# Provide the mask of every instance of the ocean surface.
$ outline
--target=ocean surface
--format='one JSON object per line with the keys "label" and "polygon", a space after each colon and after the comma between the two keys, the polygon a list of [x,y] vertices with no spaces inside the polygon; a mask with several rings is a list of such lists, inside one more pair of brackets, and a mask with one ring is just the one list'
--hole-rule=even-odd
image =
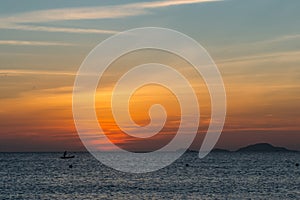
{"label": "ocean surface", "polygon": [[[68,160],[60,159],[61,153],[0,153],[0,199],[58,199],[62,200],[71,199],[282,199],[300,199],[300,167],[294,164],[300,163],[300,153],[211,153],[203,159],[199,159],[196,153],[186,153],[181,158],[171,165],[158,171],[144,174],[129,174],[116,171],[103,165],[88,153],[74,153],[75,158]],[[69,168],[70,164],[74,168]]]}

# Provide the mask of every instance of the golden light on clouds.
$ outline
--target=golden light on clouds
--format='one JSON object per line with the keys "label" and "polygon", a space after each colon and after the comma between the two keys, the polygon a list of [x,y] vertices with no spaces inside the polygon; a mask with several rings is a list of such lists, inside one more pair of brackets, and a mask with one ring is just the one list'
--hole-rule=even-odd
{"label": "golden light on clouds", "polygon": [[[148,2],[101,2],[93,3],[86,1],[71,6],[70,2],[38,4],[19,1],[20,9],[16,9],[13,2],[1,4],[2,12],[0,19],[0,151],[46,151],[85,150],[75,129],[72,111],[72,90],[77,70],[88,53],[98,44],[109,36],[134,27],[149,26],[166,27],[185,33],[204,46],[216,63],[222,75],[225,85],[227,97],[227,116],[225,126],[217,147],[232,149],[253,143],[266,142],[299,150],[300,92],[300,50],[299,7],[296,1],[265,2],[253,1],[183,0],[159,0]],[[112,141],[123,148],[135,151],[156,149],[168,142],[173,136],[178,127],[180,112],[179,106],[175,96],[165,88],[150,85],[140,88],[134,93],[129,102],[129,108],[132,118],[138,125],[145,126],[150,122],[149,109],[152,104],[163,104],[168,116],[166,125],[159,135],[149,140],[140,140],[123,134],[115,124],[110,108],[111,93],[115,84],[125,72],[137,65],[153,62],[171,66],[188,79],[196,92],[200,107],[200,125],[197,137],[192,147],[198,150],[210,120],[211,106],[209,93],[200,75],[184,60],[172,54],[148,49],[124,55],[112,63],[100,81],[96,96],[96,109],[99,121]],[[95,141],[97,134],[94,130],[89,130],[91,142],[106,147],[102,141]],[[168,74],[160,73],[152,76],[168,77]],[[184,92],[180,85],[174,86]],[[156,118],[162,117],[156,114]]]}
{"label": "golden light on clouds", "polygon": [[[129,136],[121,131],[114,120],[111,108],[111,99],[113,90],[116,83],[123,74],[130,69],[141,64],[154,62],[163,63],[180,71],[186,76],[188,80],[191,80],[190,84],[193,85],[197,95],[202,104],[200,105],[203,115],[202,120],[206,123],[210,117],[210,106],[209,96],[207,92],[206,87],[199,75],[196,74],[191,65],[181,58],[167,52],[155,50],[144,50],[130,53],[114,61],[101,78],[96,96],[96,106],[99,123],[104,130],[109,139],[123,148],[134,151],[153,150],[160,148],[170,141],[176,133],[181,119],[180,105],[175,95],[168,89],[162,86],[154,84],[145,85],[134,92],[129,101],[129,110],[133,121],[140,126],[147,126],[150,122],[149,110],[153,105],[158,104],[162,105],[165,110],[167,117],[165,125],[159,133],[151,138],[144,139]],[[162,116],[152,113],[155,119],[160,119]],[[167,74],[155,74],[155,76],[167,76]],[[123,125],[130,124],[126,121],[122,121]],[[133,129],[129,125],[126,129]],[[180,88],[182,86],[178,85],[176,87]],[[124,110],[124,116],[126,115],[126,111]],[[182,92],[184,92],[184,88],[182,88]]]}
{"label": "golden light on clouds", "polygon": [[[232,61],[218,64],[223,76],[227,93],[228,105],[227,119],[224,130],[225,134],[221,136],[220,145],[226,147],[237,141],[233,138],[232,134],[239,133],[245,138],[250,138],[254,141],[255,132],[284,132],[288,130],[290,135],[300,130],[297,124],[300,118],[294,111],[299,109],[299,86],[297,77],[299,73],[290,63],[298,59],[297,54],[287,54],[282,57],[278,56],[266,59],[261,58],[249,61],[245,58],[241,61]],[[65,143],[78,149],[82,148],[74,126],[72,112],[72,86],[74,79],[74,73],[51,71],[14,71],[4,70],[0,79],[1,84],[0,88],[2,97],[0,113],[2,132],[2,139],[16,141],[22,141],[29,144],[35,141],[42,144],[39,148],[55,143],[61,148]],[[199,132],[200,136],[196,141],[195,147],[200,145],[210,119],[210,98],[205,85],[200,76],[194,74],[193,69],[183,60],[162,52],[146,52],[137,52],[122,58],[113,63],[100,81],[96,96],[96,107],[99,120],[111,140],[123,148],[134,151],[151,150],[159,148],[172,139],[178,127],[180,111],[177,101],[173,94],[165,88],[154,85],[145,86],[136,91],[129,102],[131,117],[136,123],[143,126],[149,123],[149,107],[153,104],[163,104],[168,114],[167,124],[159,135],[149,140],[140,140],[123,134],[114,122],[110,108],[110,99],[112,90],[117,79],[127,70],[131,67],[139,64],[139,58],[146,59],[149,63],[158,58],[167,65],[172,66],[188,77],[197,92],[201,115]],[[260,70],[249,71],[249,66],[265,67]],[[274,143],[279,143],[281,137],[273,136],[274,140],[269,139]],[[91,138],[97,133],[91,132]],[[251,141],[244,139],[245,143]],[[104,145],[98,140],[98,144]],[[21,86],[18,81],[23,82]],[[7,88],[11,89],[7,93]],[[264,136],[265,140],[269,138]]]}

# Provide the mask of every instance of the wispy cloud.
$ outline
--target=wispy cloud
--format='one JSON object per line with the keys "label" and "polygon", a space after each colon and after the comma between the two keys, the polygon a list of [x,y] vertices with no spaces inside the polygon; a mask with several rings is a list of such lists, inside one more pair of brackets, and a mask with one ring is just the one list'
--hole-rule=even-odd
{"label": "wispy cloud", "polygon": [[0,45],[11,45],[28,46],[72,46],[75,44],[60,42],[52,42],[36,41],[29,41],[13,40],[0,40]]}
{"label": "wispy cloud", "polygon": [[300,51],[289,51],[285,52],[278,52],[263,54],[254,55],[244,56],[233,58],[218,60],[217,63],[222,64],[226,63],[243,62],[253,62],[261,60],[269,60],[280,59],[288,57],[290,57],[287,59],[291,60],[291,57],[293,57],[298,60],[299,60]]}
{"label": "wispy cloud", "polygon": [[16,69],[12,70],[0,69],[0,75],[11,75],[15,76],[22,75],[53,75],[70,76],[75,76],[76,74],[76,73],[69,71],[51,71],[33,70],[26,70]]}
{"label": "wispy cloud", "polygon": [[202,3],[209,2],[224,1],[222,0],[170,0],[166,1],[162,1],[142,3],[138,4],[140,7],[145,8],[156,8],[163,7],[174,6],[188,4]]}
{"label": "wispy cloud", "polygon": [[[35,31],[54,32],[74,33],[88,33],[107,34],[114,34],[119,32],[117,31],[110,30],[92,29],[72,28],[58,27],[40,26],[26,25],[8,24],[7,25],[5,29],[14,29],[18,30]],[[0,27],[1,29],[1,24]]]}
{"label": "wispy cloud", "polygon": [[300,38],[300,34],[295,34],[293,35],[285,35],[278,37],[262,41],[255,42],[253,43],[254,45],[261,44],[270,44],[274,43],[283,42],[294,40],[299,40]]}
{"label": "wispy cloud", "polygon": [[44,23],[56,21],[78,20],[101,19],[106,19],[121,18],[146,14],[149,14],[151,9],[173,6],[188,4],[192,4],[208,2],[223,1],[221,0],[168,0],[164,1],[145,2],[108,6],[90,7],[76,8],[72,8],[52,9],[35,11],[24,13],[22,13],[11,16],[0,18],[0,29],[13,29],[22,30],[37,31],[56,32],[79,33],[93,33],[112,34],[117,31],[112,30],[90,29],[57,27],[26,25],[26,23]]}

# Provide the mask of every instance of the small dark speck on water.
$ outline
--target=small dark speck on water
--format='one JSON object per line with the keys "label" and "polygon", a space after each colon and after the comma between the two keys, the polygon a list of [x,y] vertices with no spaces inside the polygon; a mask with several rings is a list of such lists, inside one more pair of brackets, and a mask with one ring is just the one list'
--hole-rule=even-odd
{"label": "small dark speck on water", "polygon": [[298,167],[299,165],[299,163],[296,163],[295,166]]}
{"label": "small dark speck on water", "polygon": [[73,168],[73,166],[71,165],[69,165],[69,168]]}
{"label": "small dark speck on water", "polygon": [[189,164],[184,165],[187,167],[189,167]]}

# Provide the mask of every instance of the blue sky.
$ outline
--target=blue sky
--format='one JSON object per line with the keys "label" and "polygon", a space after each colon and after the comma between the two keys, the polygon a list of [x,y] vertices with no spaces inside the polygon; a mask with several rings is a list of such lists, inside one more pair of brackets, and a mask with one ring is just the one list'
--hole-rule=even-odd
{"label": "blue sky", "polygon": [[[64,50],[68,54],[69,52],[83,54],[95,45],[115,32],[122,31],[133,28],[147,26],[154,26],[170,28],[180,31],[194,38],[207,48],[214,57],[218,58],[243,56],[251,54],[263,53],[262,51],[272,52],[287,50],[297,50],[299,43],[300,26],[298,9],[300,5],[299,1],[293,0],[287,1],[273,0],[257,1],[235,0],[226,0],[214,2],[194,3],[179,5],[159,6],[155,5],[147,7],[143,4],[151,4],[151,2],[115,1],[52,1],[48,2],[34,1],[5,1],[0,8],[1,18],[1,31],[0,36],[1,40],[32,41],[32,48],[26,48],[27,52],[42,53],[49,53],[50,49],[41,51],[40,46],[51,46],[50,42]],[[10,47],[14,45],[1,44],[1,51],[16,53],[22,52],[22,48]],[[76,12],[77,17],[71,16],[66,18],[65,14]],[[247,45],[252,45],[258,43],[248,50]],[[107,8],[109,13],[102,14]],[[224,47],[230,50],[224,52]],[[44,31],[39,31],[35,29],[44,29]],[[85,12],[92,14],[87,16]],[[42,40],[45,44],[39,44]],[[56,14],[55,10],[61,11]],[[269,47],[265,46],[266,41]]]}

